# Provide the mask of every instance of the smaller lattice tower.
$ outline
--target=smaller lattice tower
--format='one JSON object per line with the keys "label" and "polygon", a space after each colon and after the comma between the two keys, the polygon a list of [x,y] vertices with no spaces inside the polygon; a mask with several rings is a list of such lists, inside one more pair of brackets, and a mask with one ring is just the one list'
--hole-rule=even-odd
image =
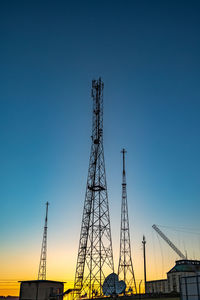
{"label": "smaller lattice tower", "polygon": [[134,273],[132,260],[131,255],[130,234],[129,227],[128,208],[127,197],[126,182],[125,161],[125,154],[126,152],[124,148],[121,152],[123,155],[123,163],[122,184],[122,193],[121,214],[121,218],[120,239],[120,254],[119,258],[118,275],[121,281],[123,279],[126,284],[126,293],[137,293],[136,283]]}
{"label": "smaller lattice tower", "polygon": [[40,260],[38,276],[38,280],[46,280],[46,268],[47,250],[47,231],[48,213],[48,208],[49,204],[47,201],[46,206],[46,212],[45,221],[43,237],[42,244]]}

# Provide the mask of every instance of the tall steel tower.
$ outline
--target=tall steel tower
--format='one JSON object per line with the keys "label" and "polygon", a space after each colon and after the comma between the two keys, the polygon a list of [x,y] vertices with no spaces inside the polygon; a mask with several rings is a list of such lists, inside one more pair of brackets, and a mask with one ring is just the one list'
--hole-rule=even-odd
{"label": "tall steel tower", "polygon": [[120,279],[125,281],[126,285],[126,292],[133,292],[137,293],[136,283],[134,273],[132,260],[131,255],[130,235],[129,228],[128,207],[127,198],[126,183],[125,162],[125,154],[126,152],[124,148],[121,152],[123,155],[123,163],[122,184],[122,195],[121,214],[121,218],[120,239],[120,254],[119,259],[118,274]]}
{"label": "tall steel tower", "polygon": [[46,213],[44,229],[42,245],[41,252],[39,268],[38,276],[38,280],[46,280],[46,267],[47,249],[47,231],[48,213],[48,208],[49,204],[50,203],[46,202]]}
{"label": "tall steel tower", "polygon": [[90,298],[94,296],[98,296],[102,294],[102,286],[106,276],[114,271],[113,256],[111,234],[108,199],[104,159],[103,136],[103,83],[100,78],[97,80],[93,80],[92,83],[93,114],[92,129],[92,141],[89,165],[85,199],[83,212],[81,229],[75,277],[74,289],[79,290],[74,297],[79,297],[82,295],[86,295]]}

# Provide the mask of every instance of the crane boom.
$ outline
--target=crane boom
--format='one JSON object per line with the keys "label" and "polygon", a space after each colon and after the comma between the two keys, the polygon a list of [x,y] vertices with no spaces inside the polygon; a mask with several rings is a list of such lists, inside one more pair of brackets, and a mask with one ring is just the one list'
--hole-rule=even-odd
{"label": "crane boom", "polygon": [[187,259],[187,257],[172,243],[159,228],[154,224],[152,227],[166,242],[182,259]]}

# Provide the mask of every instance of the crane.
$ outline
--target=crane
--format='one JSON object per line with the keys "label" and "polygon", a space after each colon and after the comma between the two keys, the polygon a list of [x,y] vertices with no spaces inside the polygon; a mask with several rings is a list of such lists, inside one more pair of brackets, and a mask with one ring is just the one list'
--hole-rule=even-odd
{"label": "crane", "polygon": [[163,239],[179,256],[181,258],[187,260],[187,257],[172,243],[160,229],[154,224],[152,227]]}

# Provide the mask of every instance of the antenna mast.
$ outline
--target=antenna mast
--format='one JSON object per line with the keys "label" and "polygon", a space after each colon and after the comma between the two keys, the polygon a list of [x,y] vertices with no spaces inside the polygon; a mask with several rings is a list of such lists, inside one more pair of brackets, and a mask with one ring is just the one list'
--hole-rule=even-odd
{"label": "antenna mast", "polygon": [[126,152],[124,148],[121,152],[123,155],[123,163],[122,184],[122,195],[121,214],[121,218],[120,239],[120,254],[119,259],[118,274],[121,280],[122,279],[126,283],[127,291],[132,291],[136,293],[137,293],[136,283],[134,273],[132,260],[131,255],[130,235],[129,228],[128,207],[127,199],[126,182],[125,161],[125,154]]}
{"label": "antenna mast", "polygon": [[39,268],[38,276],[38,280],[46,280],[46,267],[47,249],[47,231],[48,213],[48,208],[49,204],[50,203],[46,202],[46,213],[44,229],[42,245],[41,252]]}
{"label": "antenna mast", "polygon": [[100,78],[97,80],[92,80],[92,87],[93,109],[92,134],[92,141],[89,165],[85,199],[83,212],[81,229],[78,253],[75,277],[74,288],[77,292],[73,296],[79,299],[81,295],[87,296],[87,298],[102,295],[102,286],[106,276],[114,271],[113,256],[111,236],[110,222],[107,189],[104,158],[103,139],[103,83]]}
{"label": "antenna mast", "polygon": [[143,247],[143,251],[144,265],[144,281],[145,287],[144,285],[145,291],[146,294],[146,240],[144,234],[143,236],[143,240],[142,241]]}

